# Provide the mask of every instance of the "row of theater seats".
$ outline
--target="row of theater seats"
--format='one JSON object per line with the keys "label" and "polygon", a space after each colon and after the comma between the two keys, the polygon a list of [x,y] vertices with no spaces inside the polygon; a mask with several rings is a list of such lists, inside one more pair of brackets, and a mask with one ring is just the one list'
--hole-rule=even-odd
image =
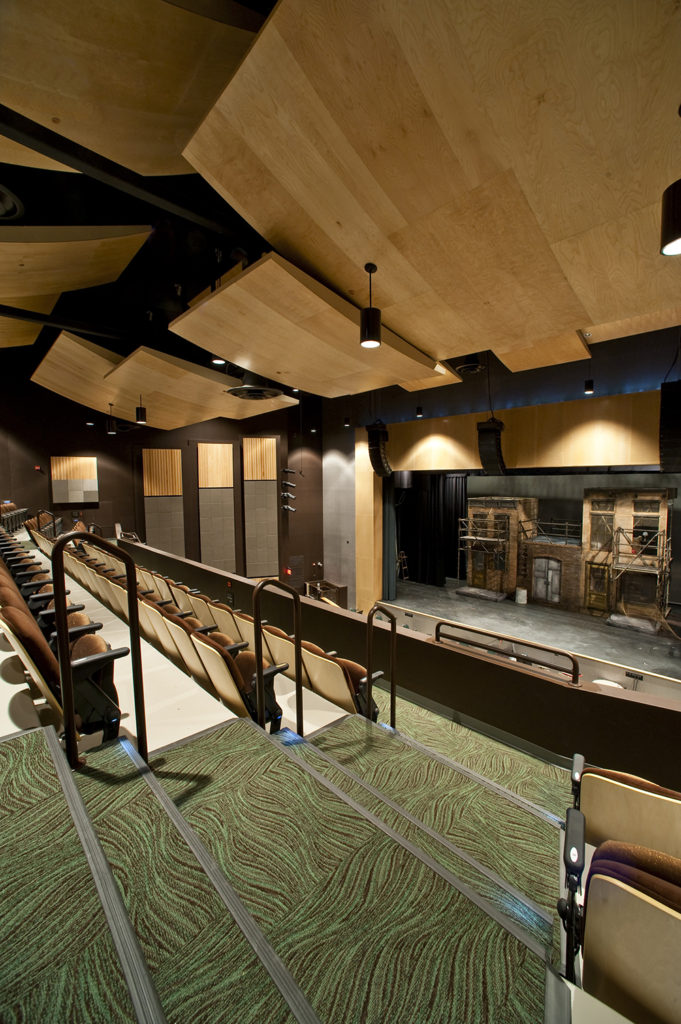
{"label": "row of theater seats", "polygon": [[0,527],[6,531],[11,533],[19,529],[25,518],[28,510],[25,508],[18,508],[14,502],[8,501],[3,501],[0,505]]}
{"label": "row of theater seats", "polygon": [[[63,721],[62,695],[57,650],[52,580],[42,564],[38,561],[4,529],[0,529],[0,629],[20,659],[38,697],[43,698],[52,709],[61,725]],[[93,623],[85,613],[82,605],[69,605],[67,619],[77,730],[85,735],[102,731],[104,741],[119,734],[120,708],[114,681],[114,661],[128,653],[127,647],[113,650],[99,633],[102,623]]]}
{"label": "row of theater seats", "polygon": [[[257,718],[255,699],[255,637],[252,617],[172,580],[137,566],[137,597],[141,635],[237,715]],[[361,665],[303,640],[302,647],[302,684],[349,713],[365,712],[364,680],[366,673]],[[65,570],[119,616],[128,620],[128,599],[123,562],[82,540],[80,544],[65,551]],[[280,672],[294,680],[295,664],[294,640],[282,630],[268,624],[263,627],[264,672],[266,695],[266,717],[272,732],[280,728],[281,712],[274,693],[273,676]],[[36,533],[36,540],[46,552],[51,545],[50,541]],[[372,718],[377,718],[377,707],[372,701]]]}
{"label": "row of theater seats", "polygon": [[[567,977],[572,980],[571,962],[582,950],[582,982],[584,990],[630,1019],[640,1023],[681,1021],[681,973],[678,969],[681,940],[681,793],[621,772],[585,766],[582,755],[575,755],[572,772],[574,806],[567,810],[564,860],[568,897],[557,905],[568,936]],[[590,850],[591,854],[583,901],[577,897]]]}

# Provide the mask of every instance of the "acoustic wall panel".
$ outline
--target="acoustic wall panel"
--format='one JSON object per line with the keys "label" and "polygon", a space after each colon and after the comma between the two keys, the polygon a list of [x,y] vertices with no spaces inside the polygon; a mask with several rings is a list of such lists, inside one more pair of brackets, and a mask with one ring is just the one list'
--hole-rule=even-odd
{"label": "acoustic wall panel", "polygon": [[185,557],[181,453],[181,449],[143,449],[143,480],[146,540],[149,545]]}
{"label": "acoustic wall panel", "polygon": [[277,477],[277,439],[273,437],[243,437],[243,490],[245,534],[246,576],[251,577],[278,576],[279,568],[278,524],[279,484]]}
{"label": "acoustic wall panel", "polygon": [[63,457],[51,456],[51,463],[52,499],[55,504],[68,504],[74,506],[97,503],[99,496],[98,491],[97,458],[93,457],[75,456]]}
{"label": "acoustic wall panel", "polygon": [[225,571],[236,571],[235,519],[233,477],[233,445],[228,443],[197,443],[200,545],[202,562]]}

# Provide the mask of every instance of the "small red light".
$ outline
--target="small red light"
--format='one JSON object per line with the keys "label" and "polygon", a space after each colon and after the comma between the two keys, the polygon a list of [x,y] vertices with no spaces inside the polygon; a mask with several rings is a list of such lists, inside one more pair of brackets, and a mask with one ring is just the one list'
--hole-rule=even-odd
{"label": "small red light", "polygon": [[290,567],[286,567],[284,571],[286,573],[284,574],[288,576],[292,575],[292,570]]}

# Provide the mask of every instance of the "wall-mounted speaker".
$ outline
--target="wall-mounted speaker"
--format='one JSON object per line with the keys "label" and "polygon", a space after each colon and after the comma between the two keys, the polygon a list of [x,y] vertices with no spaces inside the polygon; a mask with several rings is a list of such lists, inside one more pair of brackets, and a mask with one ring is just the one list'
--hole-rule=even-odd
{"label": "wall-mounted speaker", "polygon": [[383,423],[379,420],[366,428],[368,435],[368,446],[370,461],[375,473],[380,477],[389,477],[392,472],[385,449],[385,446],[388,440],[388,432]]}
{"label": "wall-mounted speaker", "polygon": [[490,475],[503,475],[506,471],[501,445],[501,433],[504,428],[503,422],[491,416],[488,420],[477,423],[479,456],[484,473]]}
{"label": "wall-mounted speaker", "polygon": [[661,472],[676,473],[681,472],[681,381],[673,381],[661,384],[660,405],[659,444],[659,459]]}

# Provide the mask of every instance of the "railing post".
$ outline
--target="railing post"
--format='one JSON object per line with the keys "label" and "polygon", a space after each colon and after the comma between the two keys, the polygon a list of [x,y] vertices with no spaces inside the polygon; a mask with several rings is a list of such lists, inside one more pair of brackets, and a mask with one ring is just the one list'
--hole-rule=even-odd
{"label": "railing post", "polygon": [[111,553],[125,563],[128,600],[130,646],[138,752],[144,760],[148,762],[148,748],[144,699],[137,596],[136,567],[133,559],[128,553],[103,538],[93,534],[84,535],[81,531],[71,531],[57,539],[51,553],[58,654],[63,707],[67,758],[72,768],[76,768],[78,763],[77,734],[75,724],[75,711],[72,674],[69,648],[66,603],[66,590],[63,561],[63,550],[68,543],[74,540],[82,541]]}
{"label": "railing post", "polygon": [[366,660],[367,682],[366,695],[367,717],[371,720],[373,680],[373,622],[375,615],[379,611],[389,619],[391,632],[389,662],[390,684],[390,727],[396,729],[396,633],[397,619],[394,613],[378,603],[374,603],[367,617],[367,649]]}
{"label": "railing post", "polygon": [[294,607],[294,667],[296,694],[296,731],[302,738],[304,734],[303,710],[301,633],[301,612],[300,595],[292,586],[276,579],[265,579],[258,583],[253,592],[253,607],[256,671],[256,694],[258,725],[265,730],[265,702],[262,645],[261,593],[266,589],[279,589],[292,596]]}

